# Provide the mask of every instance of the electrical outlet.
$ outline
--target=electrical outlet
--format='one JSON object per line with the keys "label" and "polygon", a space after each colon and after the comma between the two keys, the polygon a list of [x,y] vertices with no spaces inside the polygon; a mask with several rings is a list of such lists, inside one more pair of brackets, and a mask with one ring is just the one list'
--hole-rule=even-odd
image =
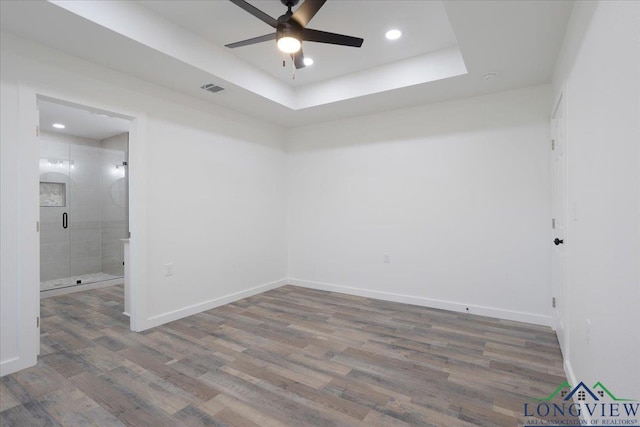
{"label": "electrical outlet", "polygon": [[384,263],[390,263],[391,261],[391,257],[390,253],[384,253],[383,259],[384,261]]}
{"label": "electrical outlet", "polygon": [[590,319],[587,318],[586,321],[586,338],[587,344],[591,344],[591,324]]}
{"label": "electrical outlet", "polygon": [[168,263],[163,267],[165,267],[164,272],[165,276],[172,276],[173,274],[173,263]]}

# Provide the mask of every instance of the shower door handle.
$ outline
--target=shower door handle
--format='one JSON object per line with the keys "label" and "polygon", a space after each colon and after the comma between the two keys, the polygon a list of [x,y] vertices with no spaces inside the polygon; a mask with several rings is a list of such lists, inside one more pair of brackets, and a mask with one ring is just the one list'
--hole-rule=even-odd
{"label": "shower door handle", "polygon": [[65,211],[62,216],[62,225],[65,230],[68,226],[68,215]]}

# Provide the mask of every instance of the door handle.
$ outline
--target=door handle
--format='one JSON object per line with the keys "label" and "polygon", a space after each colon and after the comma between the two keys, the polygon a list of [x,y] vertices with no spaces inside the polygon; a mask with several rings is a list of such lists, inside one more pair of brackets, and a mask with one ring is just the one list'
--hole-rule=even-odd
{"label": "door handle", "polygon": [[563,239],[555,238],[553,242],[555,245],[559,245],[564,243]]}
{"label": "door handle", "polygon": [[68,215],[65,211],[62,216],[62,225],[65,230],[68,226]]}

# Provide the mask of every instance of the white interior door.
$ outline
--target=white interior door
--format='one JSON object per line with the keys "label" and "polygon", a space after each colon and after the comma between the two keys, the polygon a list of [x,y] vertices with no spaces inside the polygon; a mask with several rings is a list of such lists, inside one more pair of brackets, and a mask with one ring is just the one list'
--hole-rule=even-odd
{"label": "white interior door", "polygon": [[566,323],[568,306],[567,301],[566,270],[566,246],[565,237],[567,214],[566,150],[565,131],[565,111],[563,95],[561,96],[556,106],[552,120],[552,231],[551,235],[552,257],[552,299],[554,324],[563,355],[567,359],[569,350]]}

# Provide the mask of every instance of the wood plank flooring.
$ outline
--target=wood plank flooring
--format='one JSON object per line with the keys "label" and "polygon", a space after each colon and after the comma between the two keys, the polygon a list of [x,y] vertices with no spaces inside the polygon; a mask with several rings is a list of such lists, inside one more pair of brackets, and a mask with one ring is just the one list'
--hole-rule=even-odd
{"label": "wood plank flooring", "polygon": [[129,331],[127,318],[123,316],[123,286],[115,286],[42,300],[42,353],[37,366],[0,379],[0,425],[5,426],[294,426],[517,426],[523,423],[523,404],[550,394],[565,379],[555,334],[548,328],[458,313],[287,286],[139,333]]}

